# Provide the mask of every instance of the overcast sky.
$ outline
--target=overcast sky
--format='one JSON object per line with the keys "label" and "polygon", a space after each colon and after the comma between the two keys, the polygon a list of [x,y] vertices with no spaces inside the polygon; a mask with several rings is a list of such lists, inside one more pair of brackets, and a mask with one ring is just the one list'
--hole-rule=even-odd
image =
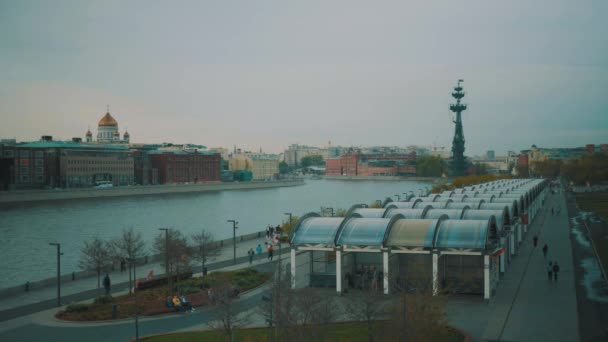
{"label": "overcast sky", "polygon": [[331,140],[332,145],[433,145],[450,147],[454,130],[449,109],[451,87],[463,77],[469,109],[463,115],[467,155],[475,155],[492,148],[499,153],[527,148],[532,144],[543,146],[582,146],[587,143],[608,143],[608,1],[539,0],[417,1],[284,1],[45,1],[1,0],[0,11],[0,137],[33,140],[45,133],[60,138],[83,137],[89,125],[94,133],[108,103],[123,132],[127,127],[134,142],[197,143],[212,147],[240,147],[278,152],[293,143],[324,146]]}

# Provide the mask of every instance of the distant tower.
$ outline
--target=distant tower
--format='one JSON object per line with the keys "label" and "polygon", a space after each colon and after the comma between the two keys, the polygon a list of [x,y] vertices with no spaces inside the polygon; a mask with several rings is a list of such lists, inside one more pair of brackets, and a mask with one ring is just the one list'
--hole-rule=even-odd
{"label": "distant tower", "polygon": [[125,132],[123,136],[123,140],[125,143],[129,143],[130,141],[130,135],[126,129]]}
{"label": "distant tower", "polygon": [[89,128],[86,133],[86,137],[85,141],[88,143],[91,143],[92,141],[92,133]]}
{"label": "distant tower", "polygon": [[456,100],[456,104],[450,104],[450,110],[456,114],[455,127],[455,132],[452,145],[452,154],[451,171],[453,176],[461,176],[465,174],[465,160],[464,156],[465,146],[465,141],[463,131],[461,113],[467,109],[467,105],[460,102],[465,95],[463,91],[463,87],[460,85],[463,80],[459,79],[456,88],[455,86],[452,95]]}

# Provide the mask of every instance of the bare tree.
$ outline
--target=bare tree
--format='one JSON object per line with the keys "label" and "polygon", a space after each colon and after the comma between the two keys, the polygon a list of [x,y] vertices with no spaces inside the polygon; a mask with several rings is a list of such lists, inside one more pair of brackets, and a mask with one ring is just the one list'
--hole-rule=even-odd
{"label": "bare tree", "polygon": [[195,248],[192,255],[193,259],[201,262],[201,271],[204,273],[206,263],[210,257],[216,256],[220,254],[220,249],[215,245],[215,241],[213,235],[209,232],[203,229],[200,233],[193,234],[192,238],[195,244],[194,246]]}
{"label": "bare tree", "polygon": [[261,314],[265,317],[272,334],[276,336],[280,336],[287,341],[294,331],[289,329],[293,326],[296,320],[294,310],[294,292],[291,288],[291,281],[289,276],[283,273],[282,266],[277,263],[272,281],[272,285],[270,290],[265,297],[265,301],[260,307]]}
{"label": "bare tree", "polygon": [[[392,288],[398,292],[399,298],[390,308],[389,331],[393,340],[404,341],[431,341],[440,340],[447,332],[447,324],[445,318],[445,311],[447,303],[447,296],[443,292],[435,293],[428,267],[421,261],[410,263],[407,278],[402,277]],[[447,293],[451,290],[445,286],[442,290]]]}
{"label": "bare tree", "polygon": [[100,296],[100,278],[101,272],[109,266],[111,260],[110,247],[108,243],[96,237],[90,241],[85,241],[82,249],[81,250],[81,257],[79,263],[80,269],[94,271],[97,273],[97,296]]}
{"label": "bare tree", "polygon": [[289,329],[296,333],[290,340],[305,341],[317,340],[324,340],[327,325],[336,319],[338,312],[336,304],[332,296],[320,293],[317,289],[305,288],[300,290],[294,291],[294,310],[293,314],[295,327]]}
{"label": "bare tree", "polygon": [[386,317],[387,311],[387,302],[381,293],[371,290],[365,290],[361,292],[354,292],[350,294],[344,307],[345,313],[354,320],[366,322],[367,328],[368,341],[373,342],[375,337],[379,337],[380,334],[377,328],[379,324],[375,321]]}
{"label": "bare tree", "polygon": [[213,292],[215,306],[212,311],[212,313],[215,319],[208,323],[210,327],[222,333],[229,341],[234,342],[236,330],[248,324],[249,320],[245,315],[238,313],[234,304],[236,299],[238,298],[234,286],[225,278],[219,278],[212,290]]}
{"label": "bare tree", "polygon": [[[124,228],[120,237],[112,241],[113,254],[123,259],[134,260],[143,256],[145,247],[141,232],[135,232],[133,228]],[[132,294],[132,262],[128,262],[129,278],[129,294]]]}
{"label": "bare tree", "polygon": [[[180,270],[185,270],[190,268],[190,261],[191,251],[188,247],[186,237],[179,230],[173,229],[168,230],[169,241],[167,244],[165,232],[161,232],[155,239],[153,249],[154,247],[155,252],[161,254],[163,257],[161,265],[167,267],[169,274],[168,273],[169,284],[171,284],[171,279],[174,274],[179,275]],[[168,254],[166,252],[168,244]]]}

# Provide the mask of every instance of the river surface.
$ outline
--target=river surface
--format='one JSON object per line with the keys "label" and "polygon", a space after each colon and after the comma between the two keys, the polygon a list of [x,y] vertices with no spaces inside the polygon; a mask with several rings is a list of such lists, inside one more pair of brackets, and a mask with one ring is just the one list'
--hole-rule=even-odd
{"label": "river surface", "polygon": [[0,207],[0,288],[23,284],[27,281],[34,281],[51,277],[56,274],[56,250],[54,246],[49,246],[49,242],[59,242],[64,254],[61,259],[62,275],[78,270],[78,262],[83,242],[93,238],[110,239],[118,237],[124,228],[132,227],[143,235],[149,254],[155,254],[151,248],[152,241],[160,232],[158,227],[169,227],[180,230],[187,235],[206,229],[214,234],[214,239],[224,239],[232,236],[232,225],[225,220],[233,219],[240,221],[237,236],[264,230],[268,224],[276,225],[287,219],[286,212],[299,216],[312,211],[320,211],[320,206],[348,209],[352,204],[363,203],[367,204],[379,199],[428,187],[430,183],[407,181],[364,181],[308,180],[303,186],[247,190],[237,190],[187,194],[170,194],[143,196],[58,201]]}

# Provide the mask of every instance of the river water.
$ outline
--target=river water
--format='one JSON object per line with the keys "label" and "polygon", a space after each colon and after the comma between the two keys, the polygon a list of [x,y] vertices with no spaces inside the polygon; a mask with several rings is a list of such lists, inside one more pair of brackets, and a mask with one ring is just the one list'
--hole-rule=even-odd
{"label": "river water", "polygon": [[58,201],[0,207],[0,288],[13,286],[54,276],[56,272],[56,249],[48,242],[59,242],[63,251],[62,262],[62,275],[78,270],[78,261],[83,242],[94,237],[109,239],[117,237],[123,228],[132,227],[137,231],[141,232],[147,244],[149,254],[154,254],[150,247],[154,237],[160,233],[158,227],[170,227],[180,230],[187,235],[206,229],[212,232],[217,240],[232,237],[232,225],[225,220],[234,219],[240,221],[237,236],[262,230],[269,224],[275,225],[286,219],[286,211],[300,216],[311,211],[319,211],[321,206],[347,209],[355,203],[367,203],[393,195],[428,187],[429,183],[409,181],[363,181],[307,180],[304,186],[265,189],[221,191],[208,193],[176,194]]}

